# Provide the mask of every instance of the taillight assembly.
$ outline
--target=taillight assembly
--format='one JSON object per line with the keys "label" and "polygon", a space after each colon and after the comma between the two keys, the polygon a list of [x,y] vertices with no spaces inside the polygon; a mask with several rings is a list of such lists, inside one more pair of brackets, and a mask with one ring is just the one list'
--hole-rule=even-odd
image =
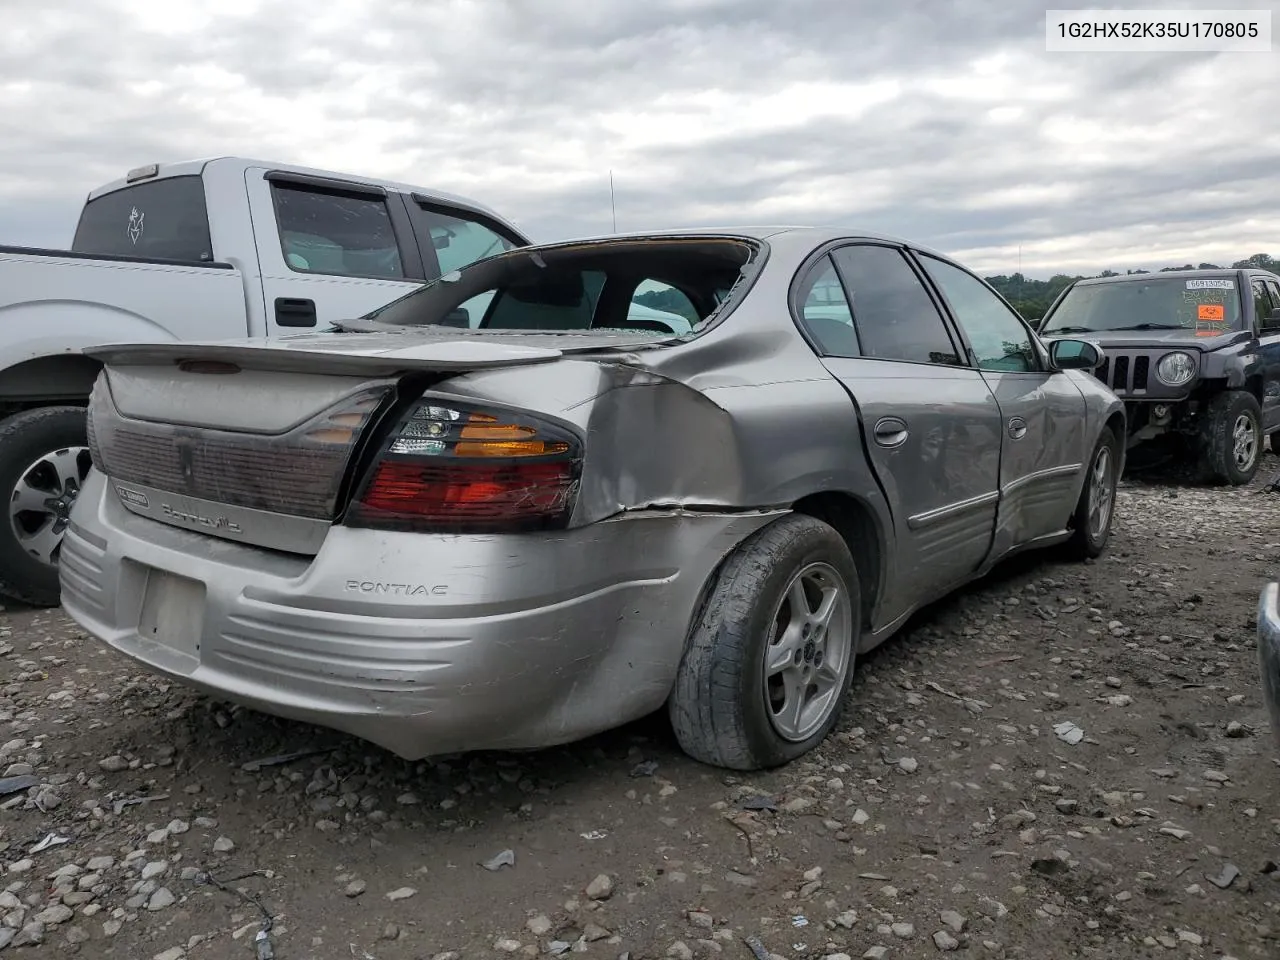
{"label": "taillight assembly", "polygon": [[568,429],[523,412],[482,409],[437,398],[424,398],[396,425],[368,477],[356,493],[346,521],[349,526],[451,533],[484,532],[513,532],[564,527],[572,511],[582,462],[582,446],[578,436]]}

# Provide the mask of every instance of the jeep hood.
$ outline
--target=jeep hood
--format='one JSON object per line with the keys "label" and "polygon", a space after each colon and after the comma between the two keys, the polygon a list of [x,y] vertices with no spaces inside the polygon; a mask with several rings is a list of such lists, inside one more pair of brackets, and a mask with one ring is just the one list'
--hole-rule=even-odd
{"label": "jeep hood", "polygon": [[1198,336],[1186,329],[1177,329],[1096,331],[1073,333],[1046,334],[1041,337],[1047,343],[1061,339],[1082,340],[1097,344],[1102,350],[1139,348],[1196,350],[1202,352],[1210,352],[1241,341],[1247,341],[1253,337],[1249,331],[1233,331],[1212,336]]}

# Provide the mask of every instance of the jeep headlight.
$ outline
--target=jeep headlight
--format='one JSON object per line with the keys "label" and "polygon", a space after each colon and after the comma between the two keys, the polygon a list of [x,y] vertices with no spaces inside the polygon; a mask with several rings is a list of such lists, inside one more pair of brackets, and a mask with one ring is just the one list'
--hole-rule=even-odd
{"label": "jeep headlight", "polygon": [[1164,385],[1172,387],[1180,386],[1188,382],[1196,375],[1196,361],[1191,354],[1179,351],[1167,354],[1161,358],[1156,367],[1156,376]]}

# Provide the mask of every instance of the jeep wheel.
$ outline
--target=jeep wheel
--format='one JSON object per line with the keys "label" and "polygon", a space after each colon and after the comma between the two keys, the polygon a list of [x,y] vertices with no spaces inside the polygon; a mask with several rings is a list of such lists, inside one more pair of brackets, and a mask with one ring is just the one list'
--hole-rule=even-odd
{"label": "jeep wheel", "polygon": [[1212,480],[1237,486],[1249,483],[1257,472],[1262,450],[1261,412],[1257,399],[1249,393],[1239,389],[1218,394],[1209,402],[1201,429],[1200,443],[1202,467]]}
{"label": "jeep wheel", "polygon": [[744,541],[713,576],[707,601],[693,624],[668,705],[669,716],[680,746],[692,757],[704,763],[744,771],[778,766],[797,758],[820,744],[837,722],[851,681],[860,634],[860,585],[854,561],[844,540],[831,526],[811,517],[794,514],[781,517]]}
{"label": "jeep wheel", "polygon": [[0,594],[33,606],[56,607],[60,596],[58,563],[62,539],[72,506],[92,465],[87,445],[85,409],[77,407],[50,407],[24,411],[0,423],[0,488],[8,504],[0,522]]}

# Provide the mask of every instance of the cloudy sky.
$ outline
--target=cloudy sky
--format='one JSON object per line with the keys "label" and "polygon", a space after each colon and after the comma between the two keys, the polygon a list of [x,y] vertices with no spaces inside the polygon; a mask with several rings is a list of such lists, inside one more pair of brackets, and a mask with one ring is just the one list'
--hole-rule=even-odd
{"label": "cloudy sky", "polygon": [[[1022,269],[1029,275],[1238,259],[1259,251],[1280,255],[1280,53],[1046,54],[1045,6],[1020,0],[221,0],[0,0],[0,243],[59,246],[69,243],[85,192],[143,163],[230,153],[396,179],[474,196],[507,214],[537,239],[554,240],[611,230],[608,170],[614,170],[618,228],[757,223],[839,224],[903,235],[946,251],[991,274]],[[1197,1],[1196,9],[1275,5]]]}

